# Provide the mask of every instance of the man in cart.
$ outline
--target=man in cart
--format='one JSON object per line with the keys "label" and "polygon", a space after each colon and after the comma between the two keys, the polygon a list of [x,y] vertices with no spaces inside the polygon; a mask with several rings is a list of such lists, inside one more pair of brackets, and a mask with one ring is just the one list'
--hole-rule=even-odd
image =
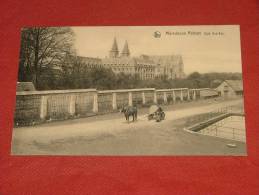
{"label": "man in cart", "polygon": [[162,108],[160,106],[156,105],[152,105],[149,109],[149,111],[148,120],[152,120],[153,119],[157,121],[155,122],[160,122],[160,121],[165,119],[165,113],[164,113]]}

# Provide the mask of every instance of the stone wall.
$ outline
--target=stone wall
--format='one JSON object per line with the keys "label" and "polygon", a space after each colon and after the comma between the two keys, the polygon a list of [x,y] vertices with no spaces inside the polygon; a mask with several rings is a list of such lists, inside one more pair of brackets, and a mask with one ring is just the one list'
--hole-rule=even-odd
{"label": "stone wall", "polygon": [[32,91],[16,92],[16,107],[14,121],[16,126],[27,125],[31,125],[46,121],[57,120],[62,120],[70,118],[75,118],[83,116],[89,116],[101,113],[105,113],[116,112],[124,106],[135,105],[138,107],[147,106],[154,104],[172,104],[178,102],[188,101],[197,99],[199,96],[199,89],[178,88],[176,89],[163,89],[157,90],[153,88],[145,88],[141,89],[131,89],[98,91],[95,89],[69,90],[41,91]]}

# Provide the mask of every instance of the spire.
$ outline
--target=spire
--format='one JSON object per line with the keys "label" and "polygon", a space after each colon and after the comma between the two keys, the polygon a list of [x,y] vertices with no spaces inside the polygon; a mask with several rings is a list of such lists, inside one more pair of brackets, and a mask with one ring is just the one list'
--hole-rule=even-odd
{"label": "spire", "polygon": [[117,42],[115,37],[114,40],[112,47],[110,51],[110,57],[113,58],[118,57],[119,53]]}
{"label": "spire", "polygon": [[124,46],[123,51],[122,49],[121,55],[122,57],[126,57],[130,56],[130,52],[128,47],[128,43],[126,39]]}

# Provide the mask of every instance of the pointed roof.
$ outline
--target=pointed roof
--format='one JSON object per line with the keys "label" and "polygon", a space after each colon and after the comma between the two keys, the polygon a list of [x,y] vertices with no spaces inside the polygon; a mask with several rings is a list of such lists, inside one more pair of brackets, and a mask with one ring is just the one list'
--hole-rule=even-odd
{"label": "pointed roof", "polygon": [[229,86],[235,91],[243,91],[243,85],[242,80],[225,80],[226,84],[227,82]]}
{"label": "pointed roof", "polygon": [[129,48],[128,47],[128,43],[126,39],[122,52],[120,53],[123,55],[129,56],[130,54]]}
{"label": "pointed roof", "polygon": [[118,52],[118,47],[117,42],[115,37],[114,40],[111,50],[111,51]]}

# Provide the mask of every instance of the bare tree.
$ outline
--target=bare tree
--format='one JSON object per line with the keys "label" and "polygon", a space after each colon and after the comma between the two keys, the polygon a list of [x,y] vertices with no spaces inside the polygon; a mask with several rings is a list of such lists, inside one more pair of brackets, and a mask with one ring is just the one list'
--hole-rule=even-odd
{"label": "bare tree", "polygon": [[65,56],[70,54],[72,51],[73,41],[74,35],[72,30],[68,27],[35,27],[31,28],[22,28],[21,39],[20,61],[19,64],[19,80],[30,80],[38,87],[39,79],[43,71],[46,72],[46,70],[61,70],[62,65],[64,62]]}
{"label": "bare tree", "polygon": [[84,88],[88,87],[86,80],[88,80],[88,70],[85,63],[83,62],[82,58],[72,53],[71,55],[67,55],[62,66],[63,72],[62,71],[63,85],[64,87],[73,88]]}

